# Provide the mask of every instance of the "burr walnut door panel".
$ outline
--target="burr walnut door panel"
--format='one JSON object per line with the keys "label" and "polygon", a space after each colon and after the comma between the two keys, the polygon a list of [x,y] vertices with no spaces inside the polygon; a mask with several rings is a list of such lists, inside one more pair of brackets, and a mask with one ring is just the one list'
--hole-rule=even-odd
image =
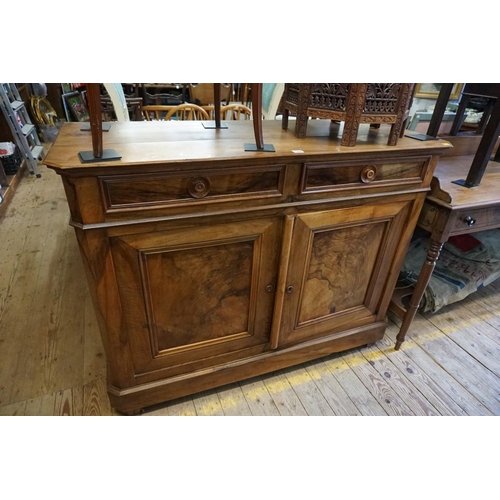
{"label": "burr walnut door panel", "polygon": [[110,238],[115,270],[118,276],[119,290],[136,375],[158,370],[167,370],[169,375],[175,375],[229,361],[260,352],[268,348],[277,273],[282,222],[279,218],[214,225],[193,228],[124,236]]}
{"label": "burr walnut door panel", "polygon": [[386,287],[389,273],[410,208],[410,202],[394,202],[359,207],[302,214],[294,217],[287,270],[282,300],[283,306],[278,345],[285,345],[367,324],[382,319],[377,317],[381,297]]}

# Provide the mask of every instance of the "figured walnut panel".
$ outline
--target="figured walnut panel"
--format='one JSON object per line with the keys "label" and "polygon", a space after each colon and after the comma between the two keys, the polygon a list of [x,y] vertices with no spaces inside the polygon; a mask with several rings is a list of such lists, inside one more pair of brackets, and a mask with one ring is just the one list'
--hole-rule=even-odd
{"label": "figured walnut panel", "polygon": [[315,319],[322,318],[358,306],[363,306],[380,248],[386,225],[386,221],[362,226],[352,226],[341,229],[315,233],[313,239],[311,256],[303,289],[299,319],[299,324]]}
{"label": "figured walnut panel", "polygon": [[230,336],[242,337],[249,334],[250,294],[254,241],[244,241],[236,243],[198,248],[169,251],[145,256],[149,287],[149,299],[156,343],[160,352],[168,349],[206,344]]}
{"label": "figured walnut panel", "polygon": [[281,231],[281,219],[271,218],[234,223],[205,225],[191,228],[177,228],[173,226],[170,230],[110,237],[115,271],[118,277],[120,297],[127,326],[136,376],[146,376],[150,381],[168,374],[175,375],[236,359],[256,351],[261,352],[269,341],[274,293],[269,293],[268,286],[276,283],[279,252],[278,244]]}
{"label": "figured walnut panel", "polygon": [[399,239],[411,206],[408,201],[373,204],[350,208],[300,214],[295,217],[284,297],[282,318],[278,346],[289,345],[308,339],[314,338],[327,332],[340,334],[345,326],[356,327],[377,321],[379,308],[386,287],[389,270],[393,265]]}
{"label": "figured walnut panel", "polygon": [[125,176],[117,176],[101,177],[101,183],[106,210],[117,210],[131,207],[150,206],[191,203],[195,200],[216,201],[225,201],[235,198],[240,199],[253,198],[257,195],[262,196],[282,196],[284,176],[284,166],[278,165],[261,170],[257,169],[247,169],[230,172],[199,171],[194,174],[178,176],[165,174],[152,174]]}

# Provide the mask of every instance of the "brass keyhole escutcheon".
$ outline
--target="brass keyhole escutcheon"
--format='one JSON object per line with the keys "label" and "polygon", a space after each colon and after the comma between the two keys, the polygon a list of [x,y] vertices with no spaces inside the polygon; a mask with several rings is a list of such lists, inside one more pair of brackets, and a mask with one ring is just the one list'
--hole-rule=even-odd
{"label": "brass keyhole escutcheon", "polygon": [[364,183],[369,183],[375,180],[377,173],[377,169],[375,165],[371,165],[364,167],[360,174],[360,180]]}
{"label": "brass keyhole escutcheon", "polygon": [[189,180],[188,186],[188,190],[191,196],[195,198],[201,198],[205,197],[209,193],[210,187],[210,182],[208,178],[202,177],[195,177]]}

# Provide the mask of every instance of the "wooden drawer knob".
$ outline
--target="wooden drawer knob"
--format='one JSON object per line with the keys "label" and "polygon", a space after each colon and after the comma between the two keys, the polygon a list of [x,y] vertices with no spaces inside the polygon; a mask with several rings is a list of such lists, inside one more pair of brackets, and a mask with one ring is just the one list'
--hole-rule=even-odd
{"label": "wooden drawer knob", "polygon": [[377,174],[377,170],[376,166],[372,165],[371,165],[364,167],[360,174],[360,180],[364,183],[369,183],[375,180]]}
{"label": "wooden drawer knob", "polygon": [[188,184],[188,190],[191,196],[195,198],[201,198],[206,197],[210,189],[210,182],[207,178],[201,177],[195,177],[190,180]]}

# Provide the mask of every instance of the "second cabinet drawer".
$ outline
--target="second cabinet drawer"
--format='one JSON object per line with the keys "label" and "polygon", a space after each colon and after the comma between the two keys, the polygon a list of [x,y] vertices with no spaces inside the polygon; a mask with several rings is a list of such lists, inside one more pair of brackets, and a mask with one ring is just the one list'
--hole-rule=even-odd
{"label": "second cabinet drawer", "polygon": [[305,164],[302,178],[301,193],[311,193],[342,189],[357,188],[381,183],[400,184],[414,183],[419,184],[423,181],[426,169],[428,158],[420,157],[412,159],[396,160],[392,162],[343,162],[327,163],[309,163]]}

